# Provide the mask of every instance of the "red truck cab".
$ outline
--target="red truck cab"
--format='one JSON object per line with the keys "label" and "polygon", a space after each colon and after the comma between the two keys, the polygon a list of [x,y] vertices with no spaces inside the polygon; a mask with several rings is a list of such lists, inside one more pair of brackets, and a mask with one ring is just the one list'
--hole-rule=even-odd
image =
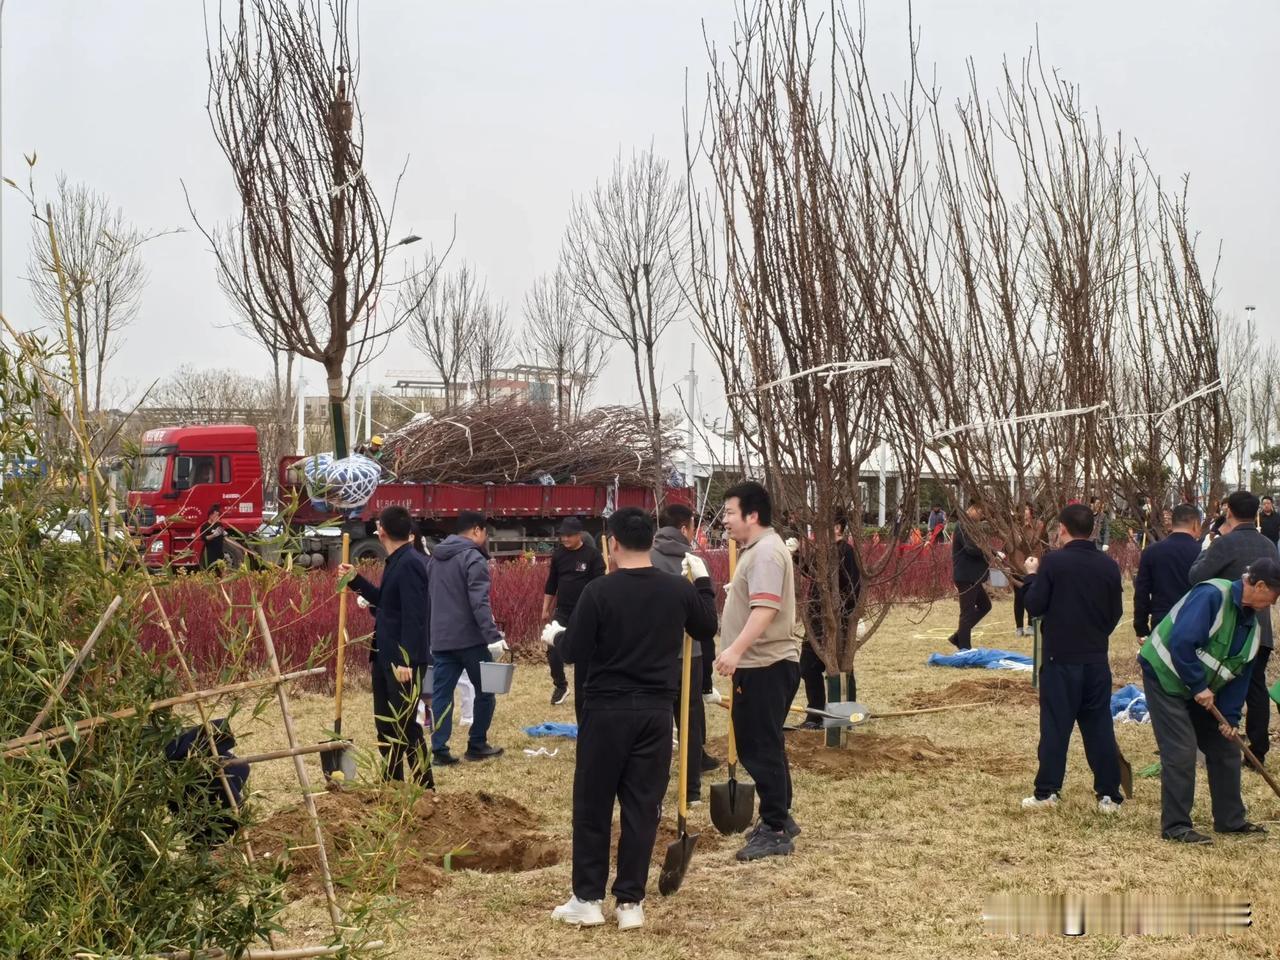
{"label": "red truck cab", "polygon": [[147,567],[187,567],[199,565],[202,546],[197,534],[213,503],[222,505],[222,524],[245,535],[260,528],[263,515],[262,467],[256,428],[244,425],[203,425],[150,430],[143,435],[141,453],[135,464],[127,502],[129,527]]}

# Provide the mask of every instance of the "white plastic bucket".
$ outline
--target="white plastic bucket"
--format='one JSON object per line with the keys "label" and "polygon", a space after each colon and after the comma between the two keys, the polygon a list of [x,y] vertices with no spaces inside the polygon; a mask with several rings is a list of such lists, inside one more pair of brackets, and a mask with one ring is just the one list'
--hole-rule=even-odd
{"label": "white plastic bucket", "polygon": [[991,569],[989,579],[990,585],[994,588],[1000,589],[1007,588],[1009,584],[1008,578],[1003,571],[995,569]]}
{"label": "white plastic bucket", "polygon": [[482,662],[480,666],[480,692],[492,694],[508,694],[511,688],[514,671],[514,663]]}

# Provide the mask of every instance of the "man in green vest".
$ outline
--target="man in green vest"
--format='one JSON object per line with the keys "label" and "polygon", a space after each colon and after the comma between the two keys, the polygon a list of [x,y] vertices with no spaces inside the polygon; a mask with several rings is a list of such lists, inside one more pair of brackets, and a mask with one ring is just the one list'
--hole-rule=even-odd
{"label": "man in green vest", "polygon": [[[1264,828],[1248,821],[1241,795],[1241,754],[1231,736],[1240,718],[1260,642],[1257,612],[1269,609],[1280,596],[1280,562],[1267,558],[1254,561],[1239,580],[1211,579],[1193,587],[1149,635],[1139,654],[1147,703],[1161,757],[1162,835],[1167,840],[1206,845],[1212,840],[1192,828],[1191,811],[1194,800],[1197,748],[1205,757],[1216,833],[1264,833]],[[1208,709],[1215,705],[1228,723],[1219,726]]]}

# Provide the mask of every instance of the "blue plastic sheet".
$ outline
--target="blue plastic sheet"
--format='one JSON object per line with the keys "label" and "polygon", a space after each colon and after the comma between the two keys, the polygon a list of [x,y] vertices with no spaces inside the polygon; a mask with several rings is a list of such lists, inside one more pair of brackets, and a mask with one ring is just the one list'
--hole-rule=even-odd
{"label": "blue plastic sheet", "polygon": [[544,722],[538,725],[524,728],[524,732],[531,737],[559,737],[571,739],[576,739],[578,732],[578,725],[573,723]]}
{"label": "blue plastic sheet", "polygon": [[1144,692],[1137,686],[1129,684],[1112,694],[1110,704],[1111,713],[1114,721],[1143,723],[1148,721],[1149,716]]}
{"label": "blue plastic sheet", "polygon": [[996,649],[976,648],[949,655],[932,653],[927,660],[930,665],[963,668],[979,668],[1030,671],[1032,667],[1032,659],[1028,656],[1014,652]]}

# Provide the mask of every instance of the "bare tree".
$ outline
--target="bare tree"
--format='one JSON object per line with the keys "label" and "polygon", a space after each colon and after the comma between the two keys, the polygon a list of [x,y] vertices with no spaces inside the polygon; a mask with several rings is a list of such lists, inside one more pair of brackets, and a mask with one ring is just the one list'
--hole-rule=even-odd
{"label": "bare tree", "polygon": [[688,254],[680,228],[684,212],[684,188],[671,180],[667,163],[649,150],[633,155],[628,163],[619,154],[610,178],[573,203],[562,251],[563,267],[575,294],[585,303],[588,322],[605,337],[623,342],[631,353],[640,406],[652,429],[651,443],[655,468],[654,487],[660,498],[663,485],[661,389],[655,353],[659,339],[681,312]]}
{"label": "bare tree", "polygon": [[447,404],[461,403],[461,382],[476,343],[478,326],[487,307],[487,290],[470,265],[463,263],[455,273],[440,276],[436,271],[425,269],[405,279],[401,291],[401,310],[407,317],[410,340],[432,363],[444,385]]}
{"label": "bare tree", "polygon": [[[839,675],[850,670],[862,640],[854,625],[866,615],[873,633],[889,610],[882,588],[911,561],[911,552],[865,543],[861,474],[877,450],[891,451],[901,479],[900,497],[908,514],[914,512],[920,450],[890,366],[899,337],[893,283],[902,237],[885,214],[903,202],[897,192],[914,143],[913,113],[900,125],[867,81],[862,30],[840,14],[811,21],[803,5],[787,0],[740,5],[733,43],[724,61],[712,46],[707,121],[697,144],[715,183],[706,196],[690,191],[688,208],[693,238],[691,297],[703,336],[723,375],[742,461],[762,463],[779,512],[789,512],[797,528],[815,531],[805,564],[811,579],[811,644],[824,663],[832,693],[839,697]],[[838,583],[839,552],[828,530],[837,516],[846,515],[864,567],[862,597],[855,611],[847,611]]]}
{"label": "bare tree", "polygon": [[529,351],[537,362],[555,370],[557,420],[562,424],[581,412],[583,401],[598,377],[605,357],[605,338],[585,320],[583,301],[575,294],[564,269],[557,269],[553,274],[540,277],[524,298],[525,334]]}
{"label": "bare tree", "polygon": [[389,243],[389,223],[367,173],[362,112],[356,94],[360,75],[358,45],[352,41],[347,0],[239,0],[228,18],[220,15],[207,42],[210,79],[207,108],[216,140],[229,164],[242,207],[239,221],[224,231],[202,230],[213,246],[221,279],[250,329],[273,352],[322,363],[325,369],[336,455],[347,454],[342,404],[357,372],[379,353],[403,316],[380,314],[377,308]]}
{"label": "bare tree", "polygon": [[[147,274],[138,248],[148,238],[127,221],[119,208],[113,210],[107,198],[83,185],[69,183],[64,175],[58,178],[56,202],[52,205],[54,230],[56,234],[70,302],[75,351],[80,371],[81,402],[85,411],[101,410],[106,367],[122,346],[122,332],[137,315]],[[30,255],[31,286],[38,311],[60,335],[64,328],[63,304],[55,275],[47,224],[37,218],[34,224]]]}
{"label": "bare tree", "polygon": [[467,357],[467,365],[476,399],[484,403],[491,403],[493,399],[493,383],[496,371],[504,366],[515,353],[514,344],[515,333],[508,322],[507,309],[505,303],[491,303],[486,299],[481,305],[477,313],[472,344]]}

